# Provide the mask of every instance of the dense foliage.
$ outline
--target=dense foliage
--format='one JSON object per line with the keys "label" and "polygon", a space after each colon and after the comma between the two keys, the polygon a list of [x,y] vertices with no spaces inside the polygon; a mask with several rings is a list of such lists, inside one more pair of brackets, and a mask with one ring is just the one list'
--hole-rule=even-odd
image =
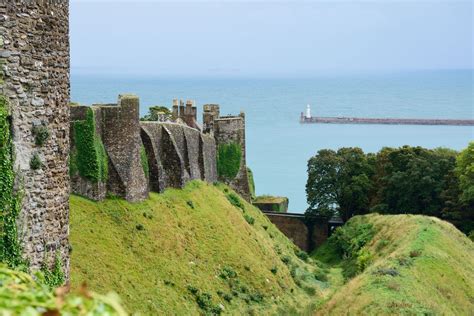
{"label": "dense foliage", "polygon": [[74,153],[75,156],[71,158],[70,163],[76,164],[69,167],[73,170],[77,169],[78,173],[83,177],[93,182],[106,182],[108,175],[108,158],[104,146],[96,133],[95,120],[95,116],[93,110],[89,108],[87,111],[87,115],[85,120],[77,121],[74,122],[74,137],[76,145],[76,150]]}
{"label": "dense foliage", "polygon": [[6,263],[9,267],[18,267],[24,263],[21,257],[21,248],[18,239],[17,232],[16,219],[19,213],[21,204],[21,192],[15,192],[14,187],[15,178],[14,167],[13,145],[6,98],[0,95],[0,262]]}
{"label": "dense foliage", "polygon": [[217,164],[218,173],[219,177],[226,181],[230,181],[234,179],[238,173],[240,167],[242,156],[242,151],[240,145],[236,143],[232,142],[231,143],[219,145],[218,149]]}
{"label": "dense foliage", "polygon": [[391,214],[408,213],[435,216],[451,221],[466,233],[473,229],[474,211],[474,142],[468,148],[460,153],[443,148],[429,149],[418,147],[384,148],[376,154],[366,154],[359,148],[342,148],[337,151],[329,150],[321,150],[308,161],[308,178],[306,189],[309,207],[307,211],[307,215],[327,216],[340,215],[344,221],[355,215],[376,212],[383,214]]}

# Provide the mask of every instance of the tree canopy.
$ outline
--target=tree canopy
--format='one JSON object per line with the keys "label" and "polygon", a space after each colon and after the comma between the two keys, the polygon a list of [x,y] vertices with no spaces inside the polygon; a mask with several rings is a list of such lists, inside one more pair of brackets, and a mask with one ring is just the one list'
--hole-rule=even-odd
{"label": "tree canopy", "polygon": [[342,148],[337,151],[325,149],[320,151],[308,161],[308,177],[306,188],[308,207],[306,215],[327,217],[338,215],[345,221],[355,215],[376,212],[384,214],[395,214],[406,213],[436,216],[450,221],[466,233],[474,228],[474,142],[460,153],[446,148],[427,149],[420,147],[405,146],[398,148],[384,148],[376,154],[366,154],[359,148]]}

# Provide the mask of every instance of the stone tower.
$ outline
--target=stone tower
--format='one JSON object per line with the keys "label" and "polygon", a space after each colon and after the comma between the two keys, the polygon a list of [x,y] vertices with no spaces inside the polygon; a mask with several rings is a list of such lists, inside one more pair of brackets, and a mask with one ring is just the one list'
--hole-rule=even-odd
{"label": "stone tower", "polygon": [[42,265],[51,266],[57,256],[61,259],[64,271],[68,277],[69,265],[69,245],[68,241],[69,225],[69,184],[68,165],[69,143],[69,1],[65,0],[9,0],[0,2],[0,94],[6,101],[14,147],[15,190],[22,192],[20,212],[16,220],[23,258],[28,261],[32,270],[38,270]]}

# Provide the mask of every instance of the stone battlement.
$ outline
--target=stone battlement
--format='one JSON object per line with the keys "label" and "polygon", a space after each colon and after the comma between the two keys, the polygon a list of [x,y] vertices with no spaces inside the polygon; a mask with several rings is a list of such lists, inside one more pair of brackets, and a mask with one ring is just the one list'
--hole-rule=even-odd
{"label": "stone battlement", "polygon": [[[189,181],[197,179],[212,183],[218,180],[217,167],[217,151],[219,144],[235,141],[242,147],[243,157],[239,173],[230,185],[246,198],[250,198],[245,157],[245,132],[244,115],[220,118],[213,115],[213,121],[206,121],[210,127],[204,134],[196,120],[197,111],[193,101],[189,100],[181,112],[182,101],[173,100],[173,113],[174,121],[139,121],[139,100],[136,96],[122,95],[117,104],[96,104],[92,106],[71,106],[70,126],[71,144],[71,188],[72,192],[96,200],[103,200],[107,193],[122,197],[131,201],[139,201],[145,199],[149,191],[161,192],[170,187],[181,188]],[[81,170],[81,164],[88,161],[103,161],[103,169],[108,171],[106,177],[87,173],[89,169]],[[84,144],[84,127],[88,132],[90,145]],[[219,110],[218,104],[210,108],[205,106],[204,117],[206,119],[206,109]],[[93,163],[94,170],[100,173],[101,168]],[[99,150],[103,147],[103,155]]]}

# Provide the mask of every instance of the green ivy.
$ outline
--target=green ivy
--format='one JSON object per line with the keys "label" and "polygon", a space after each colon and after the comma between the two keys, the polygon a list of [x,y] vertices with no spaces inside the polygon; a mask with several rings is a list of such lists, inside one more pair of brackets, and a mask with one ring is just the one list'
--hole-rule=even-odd
{"label": "green ivy", "polygon": [[18,238],[16,220],[21,208],[21,192],[15,192],[14,187],[15,178],[14,167],[14,155],[12,138],[8,112],[8,107],[6,98],[0,95],[0,261],[5,263],[10,267],[18,267],[23,266],[27,263],[22,259],[21,248]]}
{"label": "green ivy", "polygon": [[232,142],[233,143],[223,144],[219,145],[218,149],[217,166],[219,176],[225,180],[230,181],[236,177],[240,168],[241,161],[242,157],[242,152],[241,147],[239,144]]}
{"label": "green ivy", "polygon": [[44,265],[41,267],[41,271],[43,274],[44,280],[43,280],[46,285],[50,288],[53,289],[58,287],[64,284],[65,280],[65,275],[62,268],[62,264],[60,256],[56,253],[54,264],[52,268],[50,270],[46,265],[42,264]]}
{"label": "green ivy", "polygon": [[78,172],[81,176],[95,183],[98,182],[106,182],[108,177],[108,158],[103,144],[96,132],[95,115],[92,109],[88,108],[85,120],[75,121],[74,124],[74,136],[77,153],[74,158],[74,162]]}
{"label": "green ivy", "polygon": [[146,152],[145,147],[142,145],[140,149],[140,156],[142,167],[146,177],[148,178],[149,176],[149,169],[148,158]]}

